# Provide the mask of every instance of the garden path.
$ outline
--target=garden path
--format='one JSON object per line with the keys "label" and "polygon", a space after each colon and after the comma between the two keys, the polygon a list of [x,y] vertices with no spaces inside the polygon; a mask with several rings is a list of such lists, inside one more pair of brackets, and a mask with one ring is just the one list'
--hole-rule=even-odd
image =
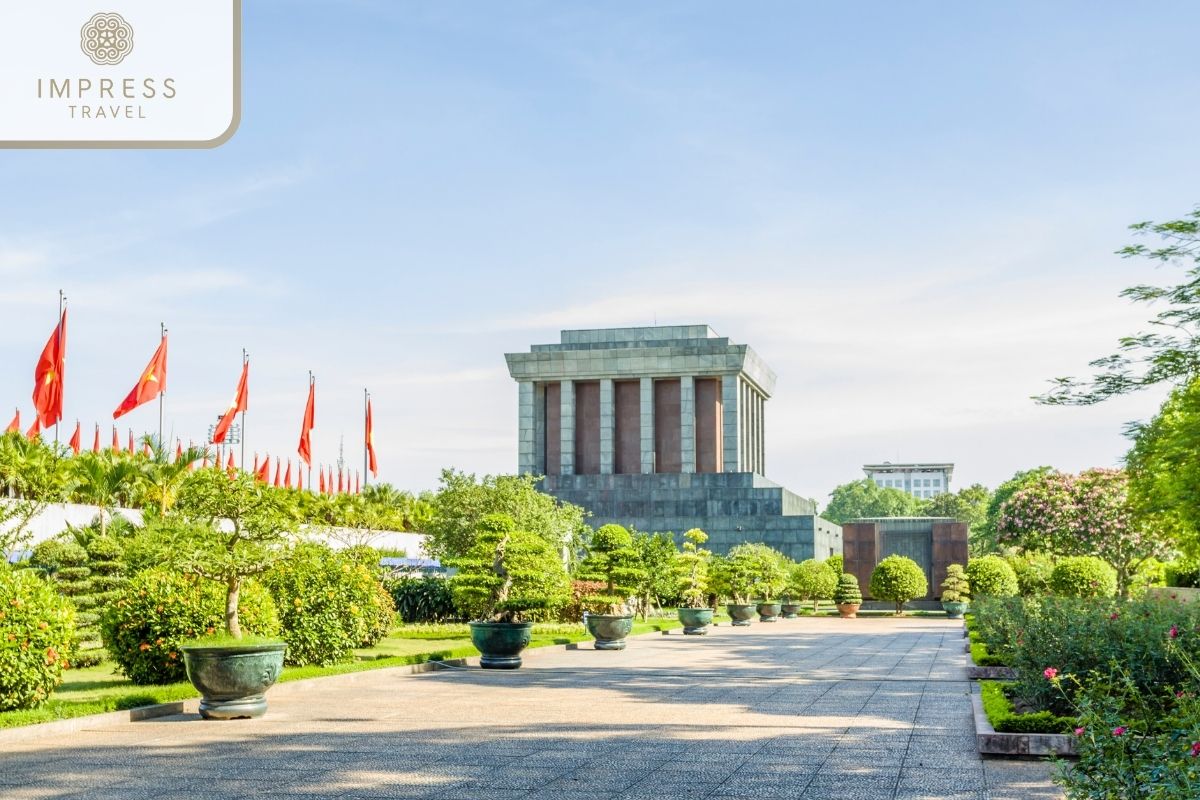
{"label": "garden path", "polygon": [[420,675],[382,670],[276,686],[269,695],[272,710],[259,721],[203,722],[194,714],[98,727],[8,747],[0,755],[0,797],[105,800],[180,797],[201,800],[254,797],[564,800],[634,800],[803,798],[837,800],[1030,800],[1059,797],[1044,763],[984,761],[976,754],[960,623],[933,618],[867,619],[801,618],[743,628],[716,627],[709,636],[654,635],[635,638],[624,652],[548,648],[528,653],[525,667],[513,673],[461,668]]}

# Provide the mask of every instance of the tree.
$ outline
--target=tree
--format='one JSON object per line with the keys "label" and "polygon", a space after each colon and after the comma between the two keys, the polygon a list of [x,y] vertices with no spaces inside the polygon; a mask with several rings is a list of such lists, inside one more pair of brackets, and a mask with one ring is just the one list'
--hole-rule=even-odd
{"label": "tree", "polygon": [[924,572],[916,562],[906,557],[895,555],[890,555],[880,561],[872,573],[869,584],[871,596],[876,599],[894,601],[896,615],[901,615],[904,604],[910,600],[923,597],[928,593],[928,583]]}
{"label": "tree", "polygon": [[1056,378],[1050,391],[1036,399],[1039,403],[1059,405],[1089,405],[1161,383],[1187,384],[1200,373],[1200,211],[1199,207],[1183,218],[1162,223],[1142,222],[1129,227],[1137,235],[1154,234],[1162,240],[1162,246],[1155,248],[1139,244],[1127,246],[1117,252],[1124,258],[1145,258],[1155,262],[1186,266],[1184,282],[1171,286],[1136,285],[1122,291],[1121,296],[1139,303],[1154,304],[1162,308],[1149,322],[1152,329],[1119,339],[1117,352],[1089,363],[1097,372],[1089,379],[1081,380],[1071,377]]}
{"label": "tree", "polygon": [[601,527],[592,534],[588,543],[588,556],[580,566],[580,579],[604,583],[604,592],[584,598],[595,614],[627,614],[627,601],[636,591],[644,577],[639,549],[635,546],[633,535],[624,527],[616,524],[608,524]]}
{"label": "tree", "polygon": [[442,471],[439,490],[430,499],[431,515],[424,529],[429,536],[426,547],[433,556],[443,558],[466,554],[473,546],[481,520],[489,514],[501,513],[511,517],[518,528],[539,535],[554,547],[566,549],[572,554],[578,549],[586,528],[584,510],[571,504],[563,503],[537,489],[538,478],[529,475],[517,476],[510,475],[488,476],[478,479],[473,475],[450,469]]}
{"label": "tree", "polygon": [[512,518],[502,514],[493,514],[482,518],[472,549],[464,556],[449,561],[459,572],[449,580],[455,605],[475,620],[512,623],[523,621],[523,613],[534,609],[559,607],[565,603],[569,592],[569,581],[556,550],[540,536],[518,529]]}
{"label": "tree", "polygon": [[992,494],[984,485],[976,483],[952,493],[946,492],[927,499],[922,503],[920,514],[924,516],[953,518],[968,525],[970,540],[977,540],[982,534],[987,518],[987,510]]}
{"label": "tree", "polygon": [[865,478],[836,487],[830,494],[831,501],[820,515],[830,521],[838,524],[861,518],[915,516],[919,514],[921,509],[921,501],[901,490],[891,487],[880,487],[873,481]]}
{"label": "tree", "polygon": [[0,500],[0,560],[7,553],[25,545],[29,538],[28,527],[31,521],[41,513],[49,503],[62,501],[67,487],[67,476],[60,461],[50,449],[38,441],[30,441],[17,432],[0,435],[0,491],[8,497]]}
{"label": "tree", "polygon": [[98,506],[100,510],[101,535],[106,535],[108,522],[117,506],[132,506],[134,499],[142,495],[148,479],[147,474],[134,459],[128,456],[110,451],[98,453],[82,453],[68,461],[74,484],[72,495],[77,501]]}
{"label": "tree", "polygon": [[708,539],[707,533],[694,527],[685,533],[682,547],[675,557],[676,569],[677,591],[680,597],[682,606],[686,608],[704,608],[707,604],[707,596],[712,555],[710,551],[701,547]]}
{"label": "tree", "polygon": [[1041,476],[1054,472],[1053,468],[1048,466],[1041,466],[1028,470],[1016,472],[1013,477],[1002,483],[991,494],[986,507],[985,520],[981,525],[977,535],[973,532],[970,542],[972,556],[976,557],[999,551],[1000,545],[996,527],[1001,507],[1014,493]]}
{"label": "tree", "polygon": [[179,490],[190,473],[189,468],[206,457],[208,453],[207,448],[190,446],[177,458],[172,461],[172,454],[152,437],[148,436],[142,441],[151,446],[151,455],[141,461],[138,465],[144,477],[143,500],[157,509],[160,514],[166,514],[175,503]]}
{"label": "tree", "polygon": [[812,601],[814,614],[818,611],[820,600],[831,599],[838,584],[840,573],[836,573],[827,563],[813,559],[807,559],[791,566],[788,585],[786,590],[791,598],[799,600]]}
{"label": "tree", "polygon": [[190,474],[179,492],[175,509],[183,519],[196,524],[186,529],[192,534],[178,542],[176,563],[183,570],[224,585],[226,590],[225,618],[226,632],[235,639],[241,638],[238,610],[239,593],[244,579],[265,572],[283,558],[287,537],[296,530],[297,520],[294,510],[277,491],[259,482],[249,473],[237,472],[231,476],[218,469],[201,469]]}
{"label": "tree", "polygon": [[758,543],[745,543],[732,547],[724,558],[714,559],[712,585],[718,594],[730,597],[734,605],[748,605],[757,594],[762,602],[769,602],[786,589],[788,577],[784,556],[766,545]]}
{"label": "tree", "polygon": [[673,597],[676,591],[676,578],[674,572],[675,559],[679,552],[670,533],[648,533],[632,531],[634,548],[637,552],[640,571],[641,575],[637,582],[636,588],[642,619],[646,620],[649,607],[653,604],[661,607],[663,599]]}

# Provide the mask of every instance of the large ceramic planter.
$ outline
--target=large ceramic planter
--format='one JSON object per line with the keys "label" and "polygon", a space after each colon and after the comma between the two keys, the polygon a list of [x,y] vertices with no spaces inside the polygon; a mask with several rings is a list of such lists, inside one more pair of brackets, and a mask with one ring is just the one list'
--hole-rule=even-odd
{"label": "large ceramic planter", "polygon": [[969,607],[969,602],[963,601],[943,601],[942,606],[948,618],[958,619],[963,617]]}
{"label": "large ceramic planter", "polygon": [[731,618],[733,626],[747,626],[751,625],[755,614],[755,606],[752,604],[727,604],[726,608],[727,612]]}
{"label": "large ceramic planter", "polygon": [[199,710],[202,717],[209,719],[257,718],[263,715],[267,708],[265,693],[276,681],[281,674],[286,646],[283,642],[256,645],[208,646],[187,646],[182,648],[187,674],[192,684],[202,695]]}
{"label": "large ceramic planter", "polygon": [[765,623],[771,623],[776,622],[781,612],[781,604],[777,602],[762,602],[757,605],[757,610],[760,620]]}
{"label": "large ceramic planter", "polygon": [[472,644],[481,652],[480,667],[487,669],[515,669],[520,667],[522,663],[521,653],[530,643],[532,623],[470,622]]}
{"label": "large ceramic planter", "polygon": [[782,617],[786,619],[796,618],[800,613],[802,609],[802,605],[798,603],[790,603],[784,602],[781,607]]}
{"label": "large ceramic planter", "polygon": [[844,618],[856,618],[857,612],[862,604],[858,603],[838,603],[837,608],[841,617]]}
{"label": "large ceramic planter", "polygon": [[598,650],[623,650],[626,646],[626,638],[631,631],[633,623],[633,615],[602,615],[588,614],[587,619],[587,628],[589,632],[595,639],[594,647]]}
{"label": "large ceramic planter", "polygon": [[709,608],[688,608],[680,607],[678,611],[678,617],[683,626],[683,633],[689,635],[703,635],[707,633],[713,619],[713,610]]}

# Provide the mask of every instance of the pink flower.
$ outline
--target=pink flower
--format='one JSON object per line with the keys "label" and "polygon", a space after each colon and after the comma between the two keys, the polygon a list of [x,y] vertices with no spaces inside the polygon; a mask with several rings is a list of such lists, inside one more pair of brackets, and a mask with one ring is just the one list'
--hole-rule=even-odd
{"label": "pink flower", "polygon": [[1112,736],[1116,737],[1120,736],[1126,733],[1128,729],[1126,726],[1118,726],[1112,730]]}
{"label": "pink flower", "polygon": [[1082,736],[1085,732],[1085,727],[1076,727],[1074,730],[1074,735],[1078,736]]}
{"label": "pink flower", "polygon": [[1120,617],[1118,612],[1115,612],[1110,615],[1109,619],[1112,620],[1116,620]]}
{"label": "pink flower", "polygon": [[1045,677],[1049,680],[1054,680],[1057,676],[1059,671],[1055,667],[1050,667],[1045,669],[1043,673]]}
{"label": "pink flower", "polygon": [[1178,635],[1178,630],[1177,626],[1173,625],[1170,629],[1168,634],[1171,639],[1175,639]]}
{"label": "pink flower", "polygon": [[1191,755],[1194,758],[1200,756],[1200,741],[1196,741],[1198,742],[1193,742],[1190,749]]}

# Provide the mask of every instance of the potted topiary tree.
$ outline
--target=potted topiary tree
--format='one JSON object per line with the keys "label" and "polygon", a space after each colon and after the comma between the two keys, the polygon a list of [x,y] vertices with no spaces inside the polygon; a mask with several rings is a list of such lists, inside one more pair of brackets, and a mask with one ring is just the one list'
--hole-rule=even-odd
{"label": "potted topiary tree", "polygon": [[970,585],[962,566],[958,564],[952,564],[947,567],[946,579],[941,583],[942,592],[941,597],[942,606],[948,617],[954,619],[962,618],[969,606],[970,594]]}
{"label": "potted topiary tree", "polygon": [[781,613],[781,603],[776,599],[786,588],[789,576],[789,560],[782,554],[765,545],[759,544],[745,545],[752,549],[758,565],[758,575],[757,590],[760,600],[756,607],[760,621],[774,623]]}
{"label": "potted topiary tree", "polygon": [[225,588],[225,636],[182,647],[188,678],[201,694],[200,713],[206,719],[256,718],[266,712],[265,693],[282,672],[286,643],[277,639],[254,640],[244,638],[239,618],[239,597],[244,580],[270,570],[283,556],[283,545],[296,528],[295,510],[285,502],[282,495],[242,471],[231,476],[218,469],[201,469],[186,477],[179,491],[174,511],[193,524],[178,526],[180,537],[166,548],[179,569],[216,582]]}
{"label": "potted topiary tree", "polygon": [[480,667],[487,669],[516,669],[522,665],[521,652],[529,645],[532,623],[524,618],[525,613],[535,609],[558,607],[565,603],[569,592],[569,580],[558,553],[546,540],[531,532],[518,530],[512,518],[502,514],[491,514],[482,518],[478,524],[476,540],[465,556],[447,562],[459,571],[448,581],[455,605],[469,615],[472,643],[481,652]]}
{"label": "potted topiary tree", "polygon": [[850,573],[842,573],[838,579],[837,585],[834,591],[834,601],[842,618],[855,618],[862,602],[862,596],[856,576]]}
{"label": "potted topiary tree", "polygon": [[586,619],[587,629],[595,639],[595,648],[599,650],[620,650],[626,648],[626,639],[632,629],[633,617],[627,602],[634,592],[642,573],[639,554],[634,546],[633,537],[627,529],[617,524],[606,524],[592,534],[588,547],[588,555],[580,568],[580,577],[585,580],[601,581],[605,586],[603,592],[584,597],[584,605],[588,612]]}
{"label": "potted topiary tree", "polygon": [[757,583],[757,563],[751,552],[744,551],[745,545],[738,545],[731,549],[726,556],[713,558],[710,586],[717,598],[727,598],[726,609],[734,626],[751,626],[755,613],[755,605],[751,602],[753,590]]}
{"label": "potted topiary tree", "polygon": [[707,604],[711,552],[700,547],[709,539],[704,531],[693,527],[685,533],[682,548],[675,558],[679,593],[681,600],[677,613],[685,635],[705,635],[713,618],[713,610]]}
{"label": "potted topiary tree", "polygon": [[889,600],[895,603],[895,612],[897,616],[902,614],[904,604],[910,600],[925,596],[928,591],[928,583],[924,572],[916,562],[904,556],[890,555],[879,562],[871,576],[869,586],[872,598],[883,600]]}
{"label": "potted topiary tree", "polygon": [[[813,602],[813,614],[818,613],[820,601],[831,599],[838,584],[838,577],[826,563],[815,559],[808,559],[792,566],[789,572],[788,592],[791,598]],[[786,617],[787,606],[784,607]]]}

